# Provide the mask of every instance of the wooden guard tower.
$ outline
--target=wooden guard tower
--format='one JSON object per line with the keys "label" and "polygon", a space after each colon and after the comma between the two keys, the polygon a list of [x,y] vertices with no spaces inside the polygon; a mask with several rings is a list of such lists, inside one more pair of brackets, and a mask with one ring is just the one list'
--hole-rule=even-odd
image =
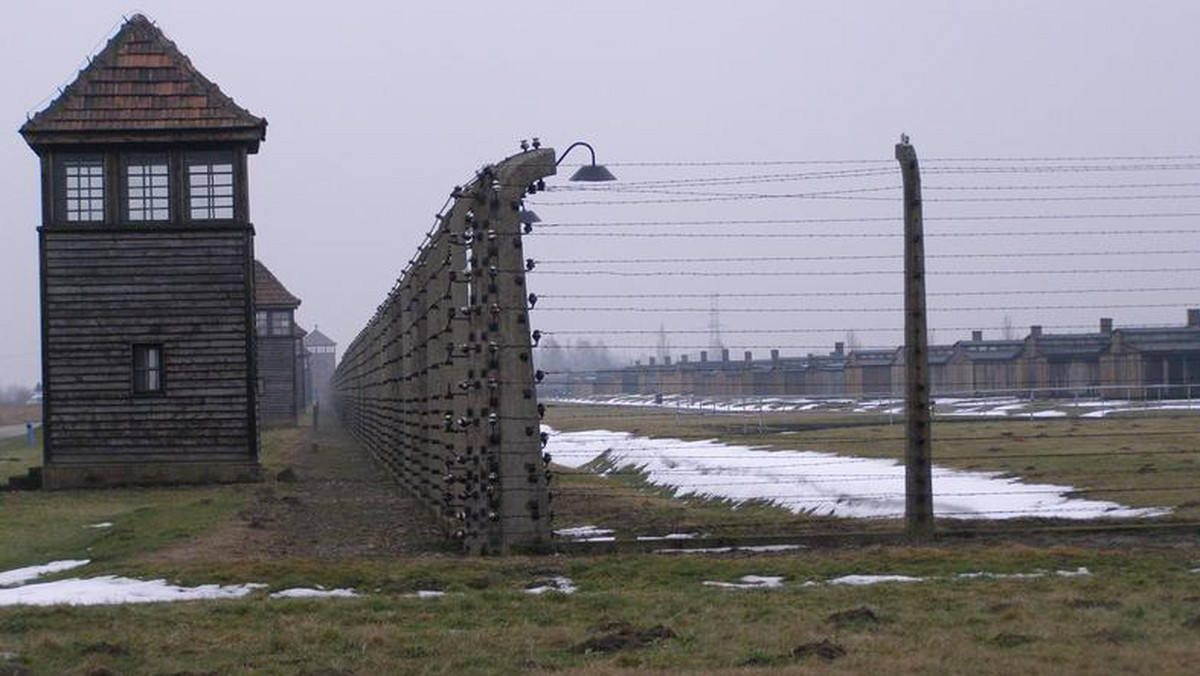
{"label": "wooden guard tower", "polygon": [[247,195],[247,156],[257,152],[268,123],[237,105],[199,72],[150,20],[138,14],[129,19],[54,102],[29,120],[19,131],[41,160],[42,224],[39,230],[45,437],[43,481],[48,488],[126,484],[252,480],[258,475],[253,238]]}

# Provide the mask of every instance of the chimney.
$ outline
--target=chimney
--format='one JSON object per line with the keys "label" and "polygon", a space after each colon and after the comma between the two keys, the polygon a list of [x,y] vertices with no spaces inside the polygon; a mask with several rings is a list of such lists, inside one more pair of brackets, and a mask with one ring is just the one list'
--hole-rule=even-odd
{"label": "chimney", "polygon": [[779,359],[779,349],[772,349],[770,352],[772,362],[777,362]]}
{"label": "chimney", "polygon": [[845,346],[844,342],[839,341],[835,343],[833,355],[839,357],[844,355]]}
{"label": "chimney", "polygon": [[656,364],[656,358],[654,357],[649,357],[648,360],[648,365],[653,368]]}
{"label": "chimney", "polygon": [[979,330],[973,330],[971,337],[972,342],[981,342],[983,339],[983,331]]}
{"label": "chimney", "polygon": [[1030,328],[1030,337],[1038,337],[1042,335],[1042,325],[1032,325]]}
{"label": "chimney", "polygon": [[722,362],[729,362],[729,349],[722,349],[721,354]]}
{"label": "chimney", "polygon": [[753,360],[751,351],[746,351],[744,354],[744,361],[747,363],[751,363]]}
{"label": "chimney", "polygon": [[707,351],[700,351],[700,362],[702,363],[706,363],[708,359],[708,355]]}
{"label": "chimney", "polygon": [[687,364],[689,361],[689,355],[685,354],[683,354],[680,358],[680,363],[683,364]]}
{"label": "chimney", "polygon": [[1099,329],[1101,334],[1108,334],[1112,333],[1113,327],[1113,318],[1100,318],[1100,325]]}
{"label": "chimney", "polygon": [[671,366],[672,358],[669,356],[665,356],[664,359],[664,365],[667,366]]}
{"label": "chimney", "polygon": [[1187,326],[1191,328],[1200,328],[1200,309],[1189,309],[1187,312]]}

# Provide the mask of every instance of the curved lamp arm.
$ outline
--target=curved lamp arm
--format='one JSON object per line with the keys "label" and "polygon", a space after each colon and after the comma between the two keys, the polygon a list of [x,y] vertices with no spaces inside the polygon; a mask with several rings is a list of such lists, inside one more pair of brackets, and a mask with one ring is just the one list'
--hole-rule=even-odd
{"label": "curved lamp arm", "polygon": [[591,162],[594,166],[596,163],[595,152],[592,146],[585,142],[580,141],[572,144],[561,154],[555,164],[556,168],[560,164],[567,155],[575,148],[581,146],[587,148],[591,155]]}

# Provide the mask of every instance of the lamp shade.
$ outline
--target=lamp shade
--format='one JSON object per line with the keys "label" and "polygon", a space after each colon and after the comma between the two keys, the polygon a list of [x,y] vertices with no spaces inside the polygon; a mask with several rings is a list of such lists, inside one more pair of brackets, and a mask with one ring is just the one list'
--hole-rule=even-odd
{"label": "lamp shade", "polygon": [[593,182],[610,181],[618,180],[604,165],[593,164],[581,166],[568,180],[572,181]]}

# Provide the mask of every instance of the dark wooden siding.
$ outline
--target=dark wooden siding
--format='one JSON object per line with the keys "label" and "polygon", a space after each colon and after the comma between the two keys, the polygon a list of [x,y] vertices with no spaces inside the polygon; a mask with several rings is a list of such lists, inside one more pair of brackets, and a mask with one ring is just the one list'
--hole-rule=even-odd
{"label": "dark wooden siding", "polygon": [[[124,462],[180,461],[197,462],[255,460],[258,454],[253,413],[250,319],[252,231],[245,228],[181,230],[63,229],[50,227],[41,230],[46,398],[52,402],[46,423],[47,463],[64,465]],[[165,389],[161,394],[136,396],[132,393],[132,347],[135,343],[163,345]]]}
{"label": "dark wooden siding", "polygon": [[259,336],[257,349],[258,357],[258,376],[261,387],[259,394],[259,413],[261,424],[265,427],[296,425],[296,369],[295,340],[291,335],[286,336]]}

